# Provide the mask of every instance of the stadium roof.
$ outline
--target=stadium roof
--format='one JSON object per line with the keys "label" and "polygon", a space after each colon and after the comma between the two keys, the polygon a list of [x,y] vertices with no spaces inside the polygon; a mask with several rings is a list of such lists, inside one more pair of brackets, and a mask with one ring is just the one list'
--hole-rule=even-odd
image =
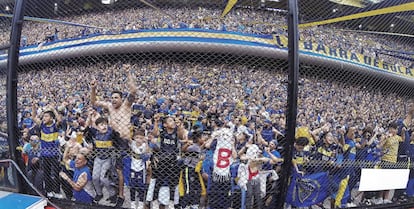
{"label": "stadium roof", "polygon": [[[302,23],[319,21],[383,8],[412,2],[412,0],[311,0],[299,0],[299,4],[300,22]],[[52,1],[36,0],[27,1],[27,7],[26,15],[38,17],[55,17],[54,4],[58,3],[60,12],[61,11],[60,15],[69,15],[83,11],[124,8],[136,5],[137,6],[144,4],[139,0],[120,0],[116,1],[111,5],[106,5],[102,4],[102,0],[56,0]],[[413,35],[414,27],[414,7],[411,11],[394,13],[345,21],[337,23],[343,27],[350,29],[409,34]],[[174,6],[178,7],[199,6],[204,6],[224,8],[225,4],[222,0],[194,0],[190,1],[186,0],[147,0],[145,1],[157,6]],[[236,6],[272,9],[276,11],[287,11],[287,0],[238,0]],[[13,5],[16,0],[0,0],[0,12],[4,12],[4,7]]]}
{"label": "stadium roof", "polygon": [[[312,22],[324,20],[369,11],[380,9],[412,2],[412,0],[328,0],[299,0],[299,11],[301,23]],[[386,32],[401,33],[413,35],[414,33],[414,7],[411,11],[405,12],[400,12],[352,20],[339,23],[343,26],[350,29]],[[266,0],[266,7],[271,8],[278,8],[287,10],[287,4],[288,0],[275,1],[275,0],[270,1]],[[355,2],[360,2],[361,7],[357,7]],[[346,5],[347,2],[351,4]]]}

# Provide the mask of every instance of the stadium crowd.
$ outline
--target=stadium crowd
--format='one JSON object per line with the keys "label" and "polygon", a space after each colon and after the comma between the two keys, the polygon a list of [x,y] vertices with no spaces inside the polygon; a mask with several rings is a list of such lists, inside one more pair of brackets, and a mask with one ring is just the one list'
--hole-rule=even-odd
{"label": "stadium crowd", "polygon": [[[242,65],[209,65],[163,61],[125,64],[121,63],[101,63],[84,66],[57,66],[38,71],[27,71],[19,74],[18,94],[19,118],[22,137],[23,154],[27,168],[27,172],[36,187],[50,197],[73,199],[79,202],[130,207],[147,206],[156,202],[162,209],[172,204],[177,208],[193,207],[206,208],[265,208],[275,203],[274,192],[278,191],[278,174],[281,168],[283,150],[278,144],[285,139],[286,73],[272,69],[249,67]],[[299,91],[297,136],[294,154],[294,173],[304,175],[325,171],[338,178],[350,175],[350,187],[355,188],[359,179],[353,170],[341,168],[340,162],[364,160],[367,167],[386,166],[397,168],[398,144],[403,143],[407,151],[410,146],[413,109],[408,98],[392,93],[380,92],[344,83],[308,77],[302,78]],[[372,201],[377,204],[389,203],[395,200],[386,191],[378,194]],[[339,205],[332,200],[332,207],[348,206],[356,201],[356,197],[349,197]],[[337,194],[338,187],[330,185],[329,195]],[[129,197],[124,194],[124,183],[129,191]],[[311,165],[315,161],[324,163],[318,166]]]}
{"label": "stadium crowd", "polygon": [[[22,33],[22,44],[26,45],[39,44],[60,39],[86,37],[92,34],[115,34],[127,31],[133,31],[137,32],[143,29],[153,29],[168,28],[172,29],[187,28],[197,28],[211,30],[222,30],[258,34],[275,34],[287,36],[286,27],[286,17],[277,12],[262,10],[256,10],[241,8],[235,8],[224,18],[220,18],[222,10],[216,9],[200,8],[196,9],[186,8],[175,8],[159,10],[144,8],[130,8],[122,10],[116,10],[78,15],[58,18],[59,20],[78,24],[92,26],[90,27],[80,27],[50,23],[43,23],[26,21]],[[330,26],[320,26],[303,29],[301,31],[301,40],[311,40],[317,43],[324,43],[325,46],[331,47],[335,47],[373,57],[389,63],[396,64],[407,67],[412,67],[413,61],[388,54],[404,55],[402,57],[409,57],[409,55],[403,53],[412,51],[412,46],[402,42],[396,38],[391,38],[387,36],[376,35],[343,30],[332,25]],[[8,35],[5,34],[0,36],[0,43],[6,43]],[[391,51],[389,54],[383,52],[385,49]]]}
{"label": "stadium crowd", "polygon": [[391,63],[397,64],[401,66],[411,67],[413,63],[409,60],[401,59],[385,53],[380,53],[384,50],[389,50],[402,53],[412,51],[412,46],[409,44],[405,44],[399,40],[390,38],[386,36],[377,35],[366,33],[359,33],[359,32],[343,30],[343,28],[339,28],[324,26],[318,26],[302,30],[300,33],[302,40],[312,41],[317,43],[320,42],[326,46],[340,48],[354,53],[358,53],[385,61]]}

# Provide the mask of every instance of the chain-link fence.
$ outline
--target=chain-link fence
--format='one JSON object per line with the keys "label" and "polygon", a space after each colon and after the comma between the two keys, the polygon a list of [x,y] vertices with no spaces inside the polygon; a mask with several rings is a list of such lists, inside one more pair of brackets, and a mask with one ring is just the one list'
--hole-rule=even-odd
{"label": "chain-link fence", "polygon": [[[288,201],[294,206],[305,207],[311,206],[323,208],[351,207],[387,204],[406,201],[413,196],[410,178],[411,160],[413,155],[411,134],[413,108],[410,100],[414,94],[412,81],[413,55],[413,3],[408,1],[331,1],[299,1],[300,35],[299,47],[301,51],[301,60],[297,123],[297,127],[293,161],[294,168]],[[393,176],[385,177],[386,169],[392,169]],[[399,173],[396,169],[403,169],[403,174]]]}
{"label": "chain-link fence", "polygon": [[[8,130],[7,119],[6,98],[7,74],[7,70],[5,65],[0,65],[0,96],[1,94],[0,104],[0,160],[9,159],[11,156],[9,148],[7,130]],[[7,60],[7,52],[10,45],[11,21],[11,17],[13,13],[13,8],[16,1],[7,1],[2,4],[0,9],[1,13],[0,20],[0,62]],[[16,184],[15,171],[12,165],[7,162],[0,162],[0,186],[1,190],[16,191]]]}
{"label": "chain-link fence", "polygon": [[[383,204],[396,202],[412,196],[412,186],[405,187],[380,187],[360,181],[362,172],[373,172],[380,177],[385,168],[402,169],[399,180],[411,166],[411,127],[413,84],[413,3],[399,1],[299,1],[300,66],[297,126],[292,168],[284,167],[283,158],[286,154],[286,128],[288,73],[287,1],[246,1],[145,1],[113,0],[91,1],[38,1],[27,1],[22,33],[18,77],[18,129],[26,173],[36,188],[48,197],[73,201],[79,205],[95,205],[130,208],[247,208],[275,208],[285,195],[279,195],[280,187],[289,186],[285,207],[337,208],[367,204]],[[7,26],[2,36],[7,43],[10,31],[12,4],[0,1],[2,10],[1,24]],[[279,181],[282,167],[293,170],[289,183]],[[1,80],[6,84],[6,64]],[[0,55],[0,62],[5,63],[6,56]],[[382,191],[387,189],[402,189],[394,192]],[[2,91],[3,103],[6,93]]]}

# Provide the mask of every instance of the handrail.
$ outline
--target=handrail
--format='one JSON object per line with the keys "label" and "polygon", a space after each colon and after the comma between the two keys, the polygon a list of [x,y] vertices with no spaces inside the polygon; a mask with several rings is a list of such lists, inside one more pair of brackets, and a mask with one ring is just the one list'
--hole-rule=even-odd
{"label": "handrail", "polygon": [[0,163],[11,163],[16,169],[26,182],[43,200],[45,200],[51,205],[57,209],[60,209],[60,207],[59,207],[53,203],[45,196],[35,187],[34,186],[24,174],[22,170],[19,167],[16,162],[10,159],[2,159],[1,158]]}

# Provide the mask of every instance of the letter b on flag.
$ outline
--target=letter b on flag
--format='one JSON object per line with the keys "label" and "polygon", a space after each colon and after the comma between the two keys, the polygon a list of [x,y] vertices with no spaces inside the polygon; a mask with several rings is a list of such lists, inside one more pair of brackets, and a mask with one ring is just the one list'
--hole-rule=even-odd
{"label": "letter b on flag", "polygon": [[231,150],[230,150],[226,148],[220,148],[218,151],[218,158],[216,164],[217,167],[220,168],[225,168],[229,166],[230,164],[230,159],[229,159],[231,156]]}

